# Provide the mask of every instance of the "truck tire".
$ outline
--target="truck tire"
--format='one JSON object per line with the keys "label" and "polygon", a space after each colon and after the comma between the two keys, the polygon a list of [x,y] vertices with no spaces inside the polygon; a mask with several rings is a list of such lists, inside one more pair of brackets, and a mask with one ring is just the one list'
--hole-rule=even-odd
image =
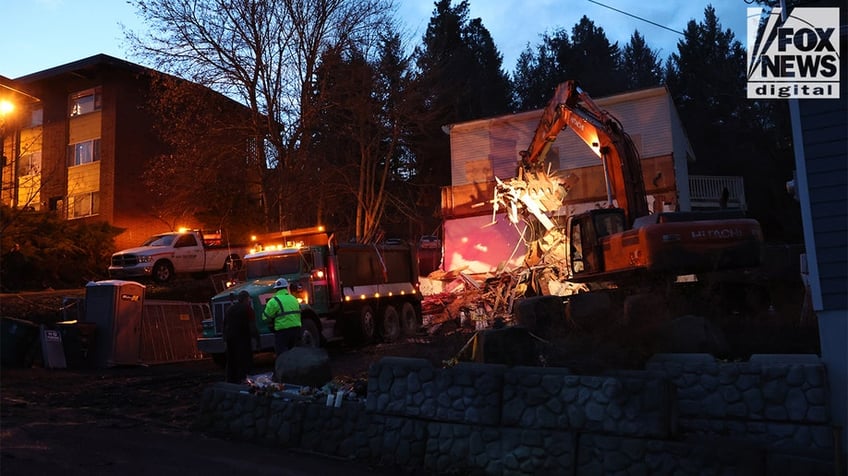
{"label": "truck tire", "polygon": [[155,263],[153,268],[152,275],[154,280],[158,283],[166,283],[172,279],[174,274],[174,270],[172,265],[169,261],[165,260],[160,260]]}
{"label": "truck tire", "polygon": [[310,319],[303,319],[301,326],[302,332],[300,346],[304,347],[317,348],[321,346],[321,335],[315,322]]}
{"label": "truck tire", "polygon": [[368,305],[363,305],[360,309],[358,322],[359,338],[364,343],[370,343],[374,340],[376,332],[376,317],[372,307]]}
{"label": "truck tire", "polygon": [[404,335],[411,336],[417,334],[420,328],[421,322],[415,310],[414,306],[411,303],[407,302],[403,304],[401,311],[401,328]]}
{"label": "truck tire", "polygon": [[402,330],[400,321],[400,317],[397,310],[394,306],[390,305],[384,309],[381,324],[381,337],[383,342],[390,343],[397,341],[402,334]]}

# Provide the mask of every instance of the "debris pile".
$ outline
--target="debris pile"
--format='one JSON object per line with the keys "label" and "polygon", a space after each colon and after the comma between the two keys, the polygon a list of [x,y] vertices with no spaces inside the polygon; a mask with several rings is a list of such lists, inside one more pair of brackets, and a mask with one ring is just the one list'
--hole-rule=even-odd
{"label": "debris pile", "polygon": [[452,320],[464,327],[479,329],[490,328],[497,318],[507,324],[512,321],[514,308],[518,300],[528,294],[564,296],[588,290],[585,285],[567,282],[567,236],[557,222],[564,217],[561,213],[565,196],[578,179],[573,173],[561,178],[556,172],[526,171],[520,168],[518,177],[506,180],[498,179],[493,204],[493,221],[500,210],[505,210],[508,218],[516,227],[522,222],[527,228],[517,232],[525,238],[527,251],[522,267],[512,270],[500,269],[495,273],[482,276],[466,274],[464,269],[445,271],[434,271],[427,278],[447,283],[443,292],[425,297],[423,305],[424,325],[431,326]]}

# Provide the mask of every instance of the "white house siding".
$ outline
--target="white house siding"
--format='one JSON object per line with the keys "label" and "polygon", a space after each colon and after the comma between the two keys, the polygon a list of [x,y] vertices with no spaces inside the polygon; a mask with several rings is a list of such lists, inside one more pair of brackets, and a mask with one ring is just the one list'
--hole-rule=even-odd
{"label": "white house siding", "polygon": [[[543,111],[536,110],[517,114],[457,124],[450,127],[452,168],[452,185],[456,186],[493,180],[495,176],[502,179],[515,176],[520,152],[528,147]],[[682,126],[672,127],[673,107],[668,91],[664,88],[653,88],[595,100],[597,104],[606,109],[621,122],[624,130],[631,135],[643,158],[675,154],[675,162],[682,161],[680,168],[685,170],[686,149],[676,150],[672,132],[682,133]],[[564,129],[554,142],[548,157],[553,169],[564,170],[599,165],[601,161],[578,136]],[[679,180],[681,174],[676,170]]]}

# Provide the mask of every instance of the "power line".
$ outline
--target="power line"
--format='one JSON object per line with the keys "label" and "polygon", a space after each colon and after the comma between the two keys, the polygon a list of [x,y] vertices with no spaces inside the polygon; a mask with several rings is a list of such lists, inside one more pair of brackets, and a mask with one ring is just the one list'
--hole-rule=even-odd
{"label": "power line", "polygon": [[638,16],[616,8],[604,4],[594,0],[587,0],[590,2],[617,12],[648,23],[663,29],[676,33],[680,35],[685,36],[685,34],[681,31],[675,30],[671,28],[647,19]]}

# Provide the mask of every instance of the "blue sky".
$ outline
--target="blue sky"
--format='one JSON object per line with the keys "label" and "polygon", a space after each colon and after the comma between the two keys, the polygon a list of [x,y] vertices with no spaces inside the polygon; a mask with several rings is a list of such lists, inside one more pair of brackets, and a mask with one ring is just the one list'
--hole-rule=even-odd
{"label": "blue sky", "polygon": [[[605,30],[610,41],[625,45],[636,28],[646,38],[650,48],[658,49],[662,60],[675,51],[680,35],[600,5],[606,5],[675,30],[683,31],[690,20],[702,21],[705,6],[712,4],[723,27],[732,29],[737,40],[745,44],[745,20],[748,4],[741,0],[650,2],[643,0],[495,0],[469,0],[471,18],[481,18],[504,57],[504,68],[511,72],[520,53],[528,45],[536,46],[541,34],[561,28],[571,29],[584,14]],[[135,9],[124,0],[1,0],[0,15],[4,25],[0,32],[0,75],[15,78],[102,53],[138,63],[142,63],[128,54],[120,23],[135,31],[143,27],[136,17]],[[399,17],[411,39],[417,43],[424,32],[434,8],[434,0],[396,0]]]}

